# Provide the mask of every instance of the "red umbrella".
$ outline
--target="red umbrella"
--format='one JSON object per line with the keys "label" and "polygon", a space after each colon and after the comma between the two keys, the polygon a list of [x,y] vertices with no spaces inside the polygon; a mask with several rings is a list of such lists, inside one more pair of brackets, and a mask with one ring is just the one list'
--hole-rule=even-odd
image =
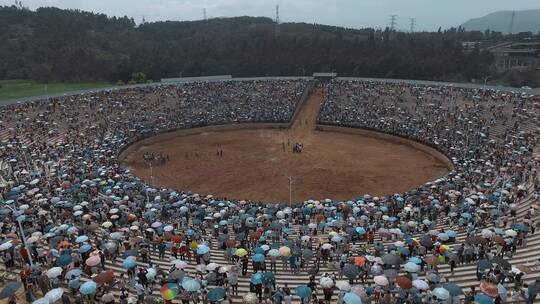
{"label": "red umbrella", "polygon": [[498,296],[498,289],[496,285],[485,281],[482,281],[480,285],[480,290],[490,297],[494,298]]}
{"label": "red umbrella", "polygon": [[93,278],[93,282],[94,281],[98,284],[108,284],[112,282],[114,278],[114,272],[110,269],[100,273]]}
{"label": "red umbrella", "polygon": [[395,280],[396,284],[400,286],[403,289],[409,289],[413,287],[412,282],[408,277],[404,276],[399,276],[395,278]]}

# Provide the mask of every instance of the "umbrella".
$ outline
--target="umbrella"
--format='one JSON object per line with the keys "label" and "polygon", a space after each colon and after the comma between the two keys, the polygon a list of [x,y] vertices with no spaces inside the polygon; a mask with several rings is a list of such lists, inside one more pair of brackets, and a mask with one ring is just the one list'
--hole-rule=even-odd
{"label": "umbrella", "polygon": [[48,278],[55,278],[59,276],[62,272],[62,268],[60,267],[54,267],[50,269],[49,269],[46,274]]}
{"label": "umbrella", "polygon": [[287,257],[291,255],[291,250],[290,248],[286,246],[283,246],[279,248],[280,255],[283,256]]}
{"label": "umbrella", "polygon": [[306,298],[310,296],[312,292],[311,288],[307,287],[309,286],[301,285],[296,288],[296,295],[301,298]]}
{"label": "umbrella", "polygon": [[166,283],[168,284],[164,284],[160,289],[160,293],[164,300],[173,300],[178,295],[179,289],[178,285],[173,283]]}
{"label": "umbrella", "polygon": [[82,270],[78,268],[74,268],[76,269],[72,269],[66,273],[65,278],[67,279],[71,279],[72,276],[78,277],[82,274]]}
{"label": "umbrella", "polygon": [[354,265],[359,266],[363,266],[365,263],[365,259],[366,261],[365,257],[359,256],[361,257],[355,257],[354,260]]}
{"label": "umbrella", "polygon": [[494,303],[493,299],[486,295],[486,294],[479,293],[475,295],[474,299],[475,303],[480,304],[492,304]]}
{"label": "umbrella", "polygon": [[0,251],[3,251],[9,249],[13,247],[13,243],[10,241],[9,241],[2,243],[0,246]]}
{"label": "umbrella", "polygon": [[51,304],[61,299],[63,294],[63,289],[61,288],[56,288],[49,291],[45,294],[45,298],[47,298]]}
{"label": "umbrella", "polygon": [[247,255],[248,254],[247,250],[243,248],[240,248],[236,250],[235,255],[241,257],[243,257]]}
{"label": "umbrella", "polygon": [[335,284],[338,289],[342,291],[347,291],[347,292],[351,290],[351,286],[350,286],[349,282],[342,280],[341,281],[337,281],[336,284]]}
{"label": "umbrella", "polygon": [[269,249],[268,255],[272,257],[279,257],[281,255],[278,249],[271,249],[270,251]]}
{"label": "umbrella", "polygon": [[444,289],[448,290],[448,291],[452,297],[458,296],[462,294],[462,288],[458,285],[454,283],[447,283],[443,284],[443,286]]}
{"label": "umbrella", "polygon": [[196,254],[202,255],[208,253],[210,250],[211,249],[207,246],[203,244],[204,245],[199,245],[196,252],[198,253]]}
{"label": "umbrella", "polygon": [[85,264],[91,267],[99,265],[101,263],[101,259],[99,255],[93,255],[95,256],[91,256],[86,260]]}
{"label": "umbrella", "polygon": [[382,261],[383,261],[385,265],[399,265],[400,263],[400,258],[397,256],[393,254],[386,254],[382,256]]}
{"label": "umbrella", "polygon": [[206,265],[206,270],[210,271],[214,271],[216,269],[220,267],[220,265],[216,263],[208,263],[210,264]]}
{"label": "umbrella", "polygon": [[210,302],[216,302],[223,299],[225,296],[225,289],[224,289],[220,287],[212,289],[208,292],[207,297]]}
{"label": "umbrella", "polygon": [[91,250],[92,248],[92,246],[88,244],[86,244],[82,245],[79,249],[80,254],[81,253],[85,253]]}
{"label": "umbrella", "polygon": [[359,272],[357,267],[354,265],[350,264],[346,264],[343,269],[343,275],[349,279],[353,279],[357,277]]}
{"label": "umbrella", "polygon": [[403,289],[409,289],[413,287],[412,282],[408,277],[404,276],[397,276],[395,279],[396,284],[398,285]]}
{"label": "umbrella", "polygon": [[72,258],[70,254],[64,254],[56,259],[56,265],[60,267],[62,267],[68,265],[72,262]]}
{"label": "umbrella", "polygon": [[440,279],[438,275],[435,273],[431,273],[433,272],[426,274],[426,280],[433,283],[439,283]]}
{"label": "umbrella", "polygon": [[75,241],[77,243],[82,243],[88,241],[89,238],[87,237],[89,236],[83,235],[79,236],[78,236]]}
{"label": "umbrella", "polygon": [[420,266],[416,264],[411,262],[407,262],[403,267],[405,271],[411,273],[415,273],[419,271],[420,270]]}
{"label": "umbrella", "polygon": [[438,299],[442,300],[446,300],[450,298],[450,294],[449,291],[441,287],[438,287],[434,289],[432,293],[434,293],[432,294],[438,298]]}
{"label": "umbrella", "polygon": [[3,299],[11,297],[12,295],[16,293],[18,289],[22,286],[22,283],[17,281],[11,281],[6,284],[0,293],[0,299]]}
{"label": "umbrella", "polygon": [[175,267],[177,269],[184,269],[188,267],[188,264],[184,261],[178,260],[173,261],[172,263]]}
{"label": "umbrella", "polygon": [[50,300],[46,297],[45,296],[43,297],[38,299],[32,302],[32,304],[49,304],[50,302]]}
{"label": "umbrella", "polygon": [[253,255],[252,260],[254,262],[264,262],[265,258],[265,256],[264,255],[259,253],[260,254],[257,254]]}
{"label": "umbrella", "polygon": [[480,271],[483,271],[491,268],[492,266],[491,262],[486,259],[483,259],[478,261],[477,266]]}
{"label": "umbrella", "polygon": [[93,294],[96,292],[97,286],[96,282],[92,281],[87,281],[80,286],[79,291],[82,293],[80,294],[87,295]]}
{"label": "umbrella", "polygon": [[258,272],[251,276],[250,281],[251,283],[256,285],[258,284],[262,284],[263,278],[263,277],[262,273]]}
{"label": "umbrella", "polygon": [[480,290],[486,294],[487,295],[493,298],[497,297],[498,293],[498,289],[496,285],[485,281],[484,281],[480,283]]}
{"label": "umbrella", "polygon": [[429,285],[426,281],[418,279],[412,281],[412,285],[419,290],[425,290],[429,289]]}
{"label": "umbrella", "polygon": [[380,286],[386,286],[390,283],[389,282],[386,276],[382,275],[377,275],[379,276],[374,276],[374,278],[373,278],[375,283]]}
{"label": "umbrella", "polygon": [[136,260],[132,258],[127,258],[123,261],[122,266],[126,269],[128,269],[135,268],[137,264]]}
{"label": "umbrella", "polygon": [[343,297],[343,302],[347,304],[362,304],[362,301],[360,297],[356,294],[351,292],[347,292]]}
{"label": "umbrella", "polygon": [[334,281],[329,277],[322,277],[319,283],[321,287],[325,289],[330,288],[332,288],[334,285]]}
{"label": "umbrella", "polygon": [[182,288],[189,292],[193,292],[198,291],[201,287],[200,283],[198,281],[191,279],[187,279],[189,280],[185,280],[182,284]]}
{"label": "umbrella", "polygon": [[111,269],[101,272],[94,277],[93,280],[94,281],[98,284],[107,284],[112,282],[114,278],[114,273]]}
{"label": "umbrella", "polygon": [[170,271],[168,278],[171,281],[180,281],[184,278],[185,274],[183,271],[175,270],[171,272]]}
{"label": "umbrella", "polygon": [[511,270],[512,267],[510,263],[499,256],[496,256],[491,259],[491,263],[496,264],[498,264],[502,269],[507,270]]}

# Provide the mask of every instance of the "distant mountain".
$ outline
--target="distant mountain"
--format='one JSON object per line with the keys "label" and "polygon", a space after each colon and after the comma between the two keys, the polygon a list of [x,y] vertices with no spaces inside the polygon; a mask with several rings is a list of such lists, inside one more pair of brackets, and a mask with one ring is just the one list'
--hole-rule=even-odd
{"label": "distant mountain", "polygon": [[[510,25],[513,11],[498,11],[479,18],[472,19],[466,22],[462,25],[467,31],[475,30],[484,31],[488,29],[492,31],[501,32],[507,34],[510,29]],[[540,32],[540,9],[530,10],[515,11],[513,28],[511,32],[515,33],[530,31],[534,33]]]}

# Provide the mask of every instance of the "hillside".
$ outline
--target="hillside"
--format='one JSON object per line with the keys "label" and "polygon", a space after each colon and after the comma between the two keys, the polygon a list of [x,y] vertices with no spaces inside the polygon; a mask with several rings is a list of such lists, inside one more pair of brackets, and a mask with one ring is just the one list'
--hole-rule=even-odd
{"label": "hillside", "polygon": [[244,17],[185,22],[159,22],[147,23],[137,26],[131,17],[120,18],[76,10],[64,10],[56,8],[40,8],[34,11],[12,7],[0,7],[0,79],[32,79],[44,82],[51,81],[68,82],[128,80],[133,72],[143,72],[150,78],[156,80],[164,77],[230,74],[238,76],[293,75],[309,74],[315,71],[335,71],[341,75],[442,80],[467,80],[484,76],[487,72],[492,59],[489,55],[475,52],[467,54],[462,52],[461,41],[482,38],[482,33],[470,33],[456,29],[430,33],[398,33],[387,30],[362,29],[357,30],[328,26],[299,23],[281,23],[277,32],[275,22],[267,18]]}
{"label": "hillside", "polygon": [[[498,11],[479,18],[472,19],[466,22],[461,26],[470,31],[473,30],[484,31],[488,29],[492,31],[501,32],[505,34],[509,33],[512,16],[513,11]],[[536,10],[531,10],[515,11],[513,28],[512,33],[526,32],[530,31],[535,34],[540,32],[540,9]]]}

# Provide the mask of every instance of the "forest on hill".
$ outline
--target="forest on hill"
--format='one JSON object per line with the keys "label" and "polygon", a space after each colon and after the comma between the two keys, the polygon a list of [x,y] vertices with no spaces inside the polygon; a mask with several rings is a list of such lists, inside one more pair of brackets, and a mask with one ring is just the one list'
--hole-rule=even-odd
{"label": "forest on hill", "polygon": [[127,81],[134,72],[142,72],[150,79],[158,80],[167,77],[231,74],[236,77],[275,75],[308,75],[316,71],[333,71],[343,76],[359,76],[464,81],[484,77],[488,72],[493,59],[490,54],[477,51],[467,53],[462,50],[461,42],[486,38],[482,32],[468,32],[459,27],[437,32],[404,33],[390,30],[354,29],[303,23],[283,23],[278,25],[269,18],[257,17],[219,18],[198,21],[180,22],[172,21],[137,24],[129,17],[118,18],[84,11],[53,8],[40,8],[35,11],[13,6],[0,6],[0,79],[31,79],[43,82]]}

